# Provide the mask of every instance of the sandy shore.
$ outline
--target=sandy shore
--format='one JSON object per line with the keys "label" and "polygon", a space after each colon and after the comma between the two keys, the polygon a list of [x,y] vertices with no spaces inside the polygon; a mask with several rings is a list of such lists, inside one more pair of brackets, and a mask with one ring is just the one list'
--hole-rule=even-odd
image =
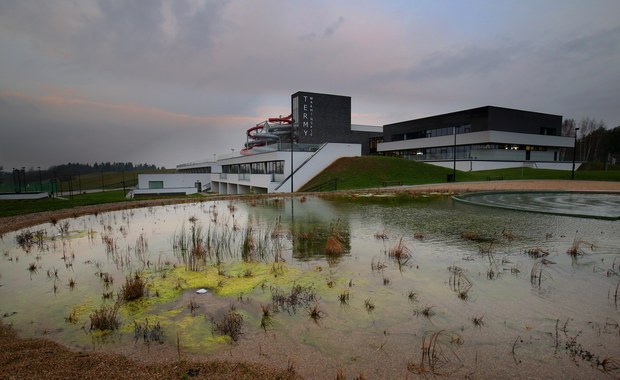
{"label": "sandy shore", "polygon": [[[251,379],[296,378],[295,374],[286,370],[269,368],[261,365],[232,362],[211,361],[207,362],[172,361],[167,363],[148,364],[131,361],[124,356],[89,352],[78,352],[72,351],[56,343],[41,339],[21,339],[8,327],[0,322],[0,379],[44,378],[49,379],[86,378],[129,379],[163,379],[186,378],[231,379]],[[578,181],[523,180],[525,181],[498,181],[438,184],[432,185],[407,186],[379,189],[348,191],[343,193],[392,192],[421,193],[435,192],[454,193],[481,191],[520,190],[585,191],[620,192],[620,182]],[[17,216],[0,218],[0,234],[30,226],[77,216],[123,209],[147,207],[185,202],[196,202],[196,199],[173,200],[167,199],[125,202],[75,208]],[[204,200],[221,199],[223,197],[212,197]]]}

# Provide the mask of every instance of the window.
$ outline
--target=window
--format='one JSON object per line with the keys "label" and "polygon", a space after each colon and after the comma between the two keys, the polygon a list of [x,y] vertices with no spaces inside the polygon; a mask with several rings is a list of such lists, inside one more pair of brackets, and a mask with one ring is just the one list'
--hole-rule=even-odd
{"label": "window", "polygon": [[162,189],[164,188],[163,183],[163,181],[149,181],[149,189]]}

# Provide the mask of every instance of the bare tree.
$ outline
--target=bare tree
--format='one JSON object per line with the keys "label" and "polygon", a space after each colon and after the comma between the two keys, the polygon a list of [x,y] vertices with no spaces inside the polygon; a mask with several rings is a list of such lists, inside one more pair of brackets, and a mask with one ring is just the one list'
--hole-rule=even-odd
{"label": "bare tree", "polygon": [[[564,120],[562,124],[561,135],[566,137],[570,137],[574,136],[576,124],[575,120],[571,118]],[[565,161],[568,154],[568,153],[572,151],[572,148],[562,148],[560,151],[560,159],[561,161]]]}
{"label": "bare tree", "polygon": [[604,136],[605,126],[604,121],[588,117],[585,117],[579,121],[580,135],[583,136],[579,139],[580,143],[579,146],[580,150],[579,155],[582,160],[591,161],[596,160],[596,156],[598,153],[599,147],[602,143],[602,136]]}
{"label": "bare tree", "polygon": [[570,118],[563,121],[561,133],[562,136],[571,137],[572,137],[575,131],[576,123],[574,119]]}

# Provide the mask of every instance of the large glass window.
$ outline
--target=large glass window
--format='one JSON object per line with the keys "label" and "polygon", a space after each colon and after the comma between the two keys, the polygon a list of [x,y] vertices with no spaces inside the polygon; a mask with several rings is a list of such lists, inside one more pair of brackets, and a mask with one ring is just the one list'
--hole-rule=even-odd
{"label": "large glass window", "polygon": [[263,174],[282,174],[284,171],[284,161],[261,161],[263,162],[246,163],[242,164],[224,165],[222,167],[222,173]]}
{"label": "large glass window", "polygon": [[149,184],[149,189],[162,189],[164,188],[163,181],[149,181],[148,186]]}

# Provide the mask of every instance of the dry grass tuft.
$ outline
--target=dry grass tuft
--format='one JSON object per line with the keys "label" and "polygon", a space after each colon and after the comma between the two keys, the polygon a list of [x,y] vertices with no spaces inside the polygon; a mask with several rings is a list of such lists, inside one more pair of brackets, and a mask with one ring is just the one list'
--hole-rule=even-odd
{"label": "dry grass tuft", "polygon": [[243,317],[240,313],[236,312],[235,308],[231,307],[228,313],[224,317],[221,321],[214,321],[213,324],[214,330],[221,334],[229,336],[233,342],[237,342],[241,335],[242,335]]}
{"label": "dry grass tuft", "polygon": [[122,300],[127,301],[131,301],[139,299],[146,294],[146,284],[139,273],[137,272],[132,276],[126,278],[125,284],[123,284],[120,295]]}
{"label": "dry grass tuft", "polygon": [[462,344],[460,337],[456,339],[454,337],[443,330],[433,332],[425,332],[421,346],[422,355],[420,362],[416,363],[412,361],[408,362],[407,367],[408,371],[417,374],[431,373],[434,375],[445,376],[449,375],[454,371],[450,371],[448,367],[454,364],[462,365],[461,360],[452,346]]}
{"label": "dry grass tuft", "polygon": [[94,330],[103,331],[112,331],[118,329],[120,322],[118,318],[118,311],[120,307],[120,303],[116,303],[113,305],[103,305],[98,309],[93,312],[90,316],[91,325],[90,327],[90,331]]}

